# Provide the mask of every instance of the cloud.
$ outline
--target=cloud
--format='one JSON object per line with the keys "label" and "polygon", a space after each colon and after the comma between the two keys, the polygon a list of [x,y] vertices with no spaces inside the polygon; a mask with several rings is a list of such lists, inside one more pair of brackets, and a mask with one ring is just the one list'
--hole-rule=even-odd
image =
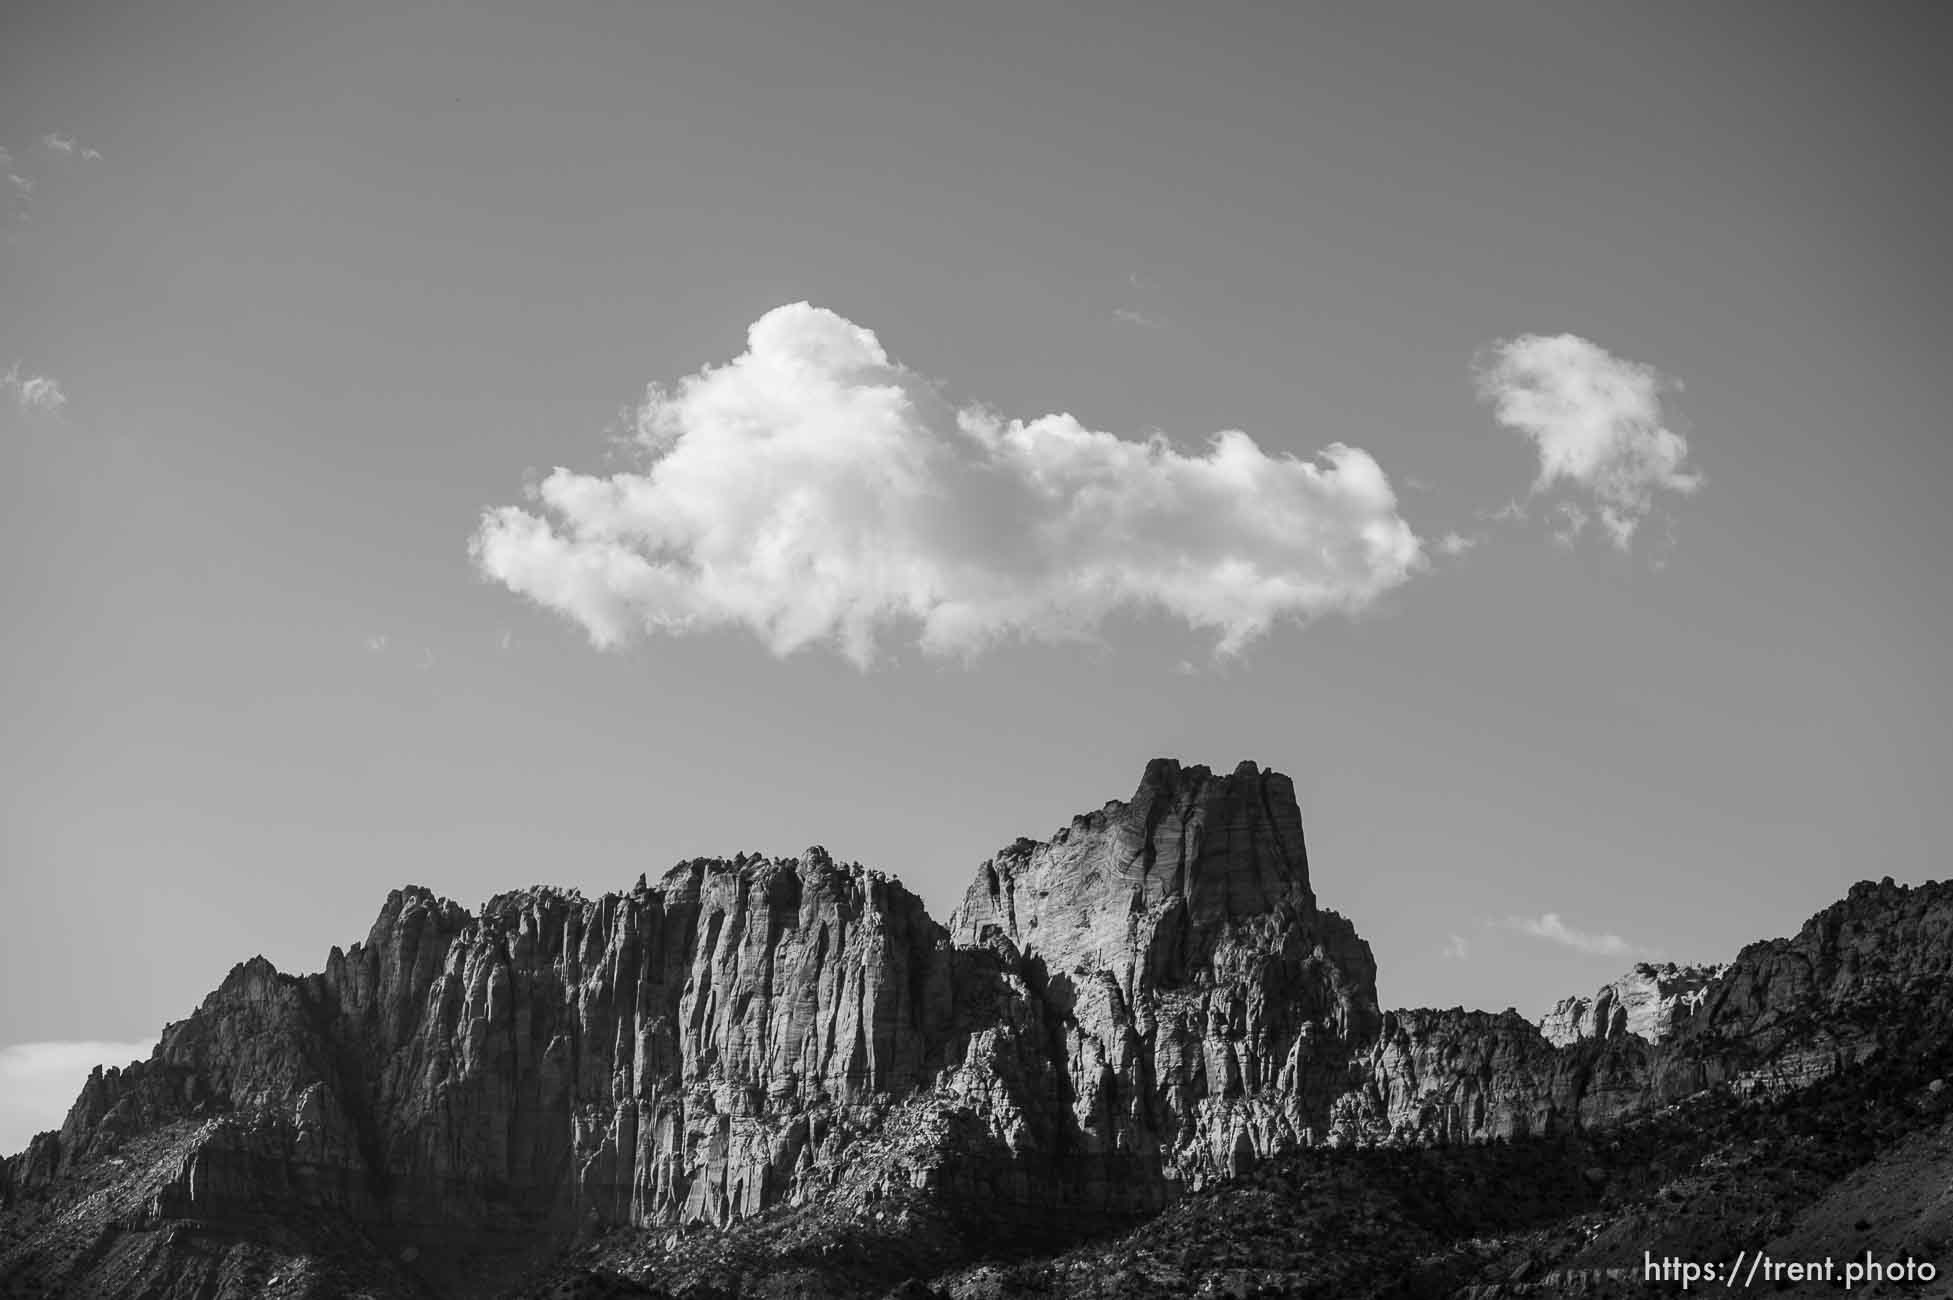
{"label": "cloud", "polygon": [[1449,935],[1447,942],[1440,951],[1442,957],[1452,960],[1466,960],[1469,956],[1469,944],[1463,936],[1454,933]]}
{"label": "cloud", "polygon": [[42,143],[50,150],[71,156],[78,154],[82,159],[93,160],[101,158],[100,153],[94,149],[80,146],[73,135],[63,132],[49,132],[42,137]]}
{"label": "cloud", "polygon": [[0,378],[0,392],[10,392],[17,408],[24,413],[56,414],[66,405],[67,399],[58,382],[50,376],[35,374],[23,374],[20,364],[16,362]]}
{"label": "cloud", "polygon": [[389,637],[385,634],[373,634],[366,637],[364,643],[367,650],[373,653],[380,653],[385,651],[389,643]]}
{"label": "cloud", "polygon": [[1662,394],[1680,385],[1652,368],[1614,356],[1588,340],[1569,334],[1550,337],[1527,335],[1498,343],[1476,374],[1479,396],[1493,404],[1497,420],[1533,440],[1541,463],[1533,491],[1540,494],[1561,483],[1586,494],[1613,544],[1625,551],[1660,493],[1691,494],[1702,486],[1702,476],[1687,466],[1688,443],[1664,424]]}
{"label": "cloud", "polygon": [[1589,512],[1574,501],[1565,501],[1558,504],[1551,512],[1551,517],[1558,521],[1551,535],[1555,543],[1568,548],[1572,547],[1592,519]]}
{"label": "cloud", "polygon": [[1506,920],[1507,928],[1591,955],[1614,956],[1653,956],[1656,951],[1633,944],[1616,934],[1587,932],[1569,925],[1556,913],[1549,912],[1536,917],[1511,917]]}
{"label": "cloud", "polygon": [[1525,506],[1514,499],[1494,511],[1479,511],[1476,517],[1493,522],[1525,523],[1528,518],[1528,512]]}
{"label": "cloud", "polygon": [[1457,558],[1475,548],[1483,539],[1477,536],[1466,536],[1452,530],[1443,535],[1436,544],[1436,549],[1446,557]]}
{"label": "cloud", "polygon": [[531,491],[532,506],[487,509],[470,547],[481,574],[581,625],[597,647],[615,647],[639,635],[743,626],[779,656],[824,643],[866,669],[891,633],[912,633],[925,654],[971,656],[1003,641],[1090,639],[1115,610],[1156,610],[1216,636],[1219,655],[1235,652],[1280,622],[1363,611],[1425,564],[1420,540],[1401,517],[1386,474],[1364,450],[1333,443],[1314,462],[1264,452],[1245,432],[1218,432],[1198,455],[1181,452],[1160,435],[1140,442],[1089,429],[1066,413],[1012,421],[978,405],[953,406],[930,382],[888,357],[873,332],[804,302],[775,309],[750,326],[747,350],[728,363],[649,390],[637,422],[638,469],[601,478],[557,468]]}
{"label": "cloud", "polygon": [[58,1129],[95,1064],[119,1066],[150,1057],[155,1040],[136,1042],[83,1041],[22,1043],[0,1048],[0,1156],[18,1153],[39,1132]]}
{"label": "cloud", "polygon": [[1157,329],[1165,328],[1167,323],[1163,318],[1141,311],[1122,307],[1114,309],[1113,316],[1123,322],[1144,328]]}
{"label": "cloud", "polygon": [[15,171],[13,155],[5,148],[0,146],[0,174],[5,176],[10,197],[8,208],[8,217],[25,220],[27,211],[26,200],[33,188],[31,180]]}

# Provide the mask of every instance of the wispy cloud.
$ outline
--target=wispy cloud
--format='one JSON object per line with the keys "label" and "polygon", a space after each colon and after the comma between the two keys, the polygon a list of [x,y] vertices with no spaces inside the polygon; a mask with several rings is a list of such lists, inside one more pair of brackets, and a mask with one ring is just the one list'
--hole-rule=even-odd
{"label": "wispy cloud", "polygon": [[1548,912],[1535,917],[1508,917],[1504,924],[1509,929],[1590,955],[1628,957],[1658,955],[1655,950],[1636,945],[1617,934],[1585,931],[1568,924],[1558,913]]}
{"label": "wispy cloud", "polygon": [[1449,935],[1447,941],[1440,950],[1440,956],[1450,960],[1465,960],[1469,958],[1469,944],[1463,936],[1454,933]]}
{"label": "wispy cloud", "polygon": [[1514,499],[1495,510],[1478,512],[1477,518],[1493,522],[1525,523],[1528,518],[1528,512],[1525,506]]}
{"label": "wispy cloud", "polygon": [[1140,442],[1088,428],[1067,414],[1011,421],[978,404],[953,405],[933,383],[889,358],[872,331],[804,302],[770,311],[750,328],[745,353],[647,394],[635,433],[641,468],[601,478],[557,468],[531,494],[535,509],[507,505],[486,511],[470,550],[483,575],[580,624],[598,647],[614,647],[638,635],[743,626],[779,655],[826,643],[865,669],[892,631],[911,629],[925,654],[970,656],[1005,640],[1090,639],[1115,610],[1157,610],[1217,636],[1217,654],[1233,653],[1281,622],[1365,610],[1424,565],[1422,543],[1402,517],[1385,471],[1363,450],[1333,442],[1314,462],[1266,452],[1243,431],[1222,431],[1191,455],[1159,435]]}
{"label": "wispy cloud", "polygon": [[1162,317],[1138,310],[1122,307],[1114,309],[1113,316],[1120,321],[1140,327],[1152,329],[1164,329],[1168,322]]}
{"label": "wispy cloud", "polygon": [[389,636],[383,633],[368,635],[364,641],[365,648],[371,653],[382,653],[387,649],[389,642]]}
{"label": "wispy cloud", "polygon": [[19,1152],[38,1133],[59,1128],[94,1065],[119,1066],[150,1057],[155,1041],[123,1042],[89,1040],[21,1043],[0,1048],[0,1156]]}
{"label": "wispy cloud", "polygon": [[9,220],[17,219],[25,220],[27,213],[27,199],[33,188],[31,180],[17,172],[12,154],[5,147],[0,147],[0,175],[4,175],[7,183],[7,213]]}
{"label": "wispy cloud", "polygon": [[1702,487],[1702,476],[1687,465],[1688,443],[1666,425],[1662,404],[1663,393],[1679,390],[1680,384],[1650,367],[1615,356],[1586,339],[1568,334],[1556,336],[1527,335],[1498,343],[1476,370],[1479,395],[1493,405],[1497,420],[1534,442],[1541,466],[1532,491],[1538,495],[1562,483],[1585,496],[1614,545],[1625,551],[1662,494],[1690,495]]}
{"label": "wispy cloud", "polygon": [[80,145],[74,136],[68,133],[56,131],[45,134],[42,138],[43,145],[50,150],[64,155],[77,156],[86,160],[95,160],[102,157],[97,150]]}
{"label": "wispy cloud", "polygon": [[8,393],[19,410],[25,413],[57,414],[66,404],[67,398],[58,382],[50,376],[24,372],[17,361],[0,378],[0,392]]}
{"label": "wispy cloud", "polygon": [[1553,541],[1560,546],[1571,548],[1592,519],[1589,512],[1574,501],[1560,502],[1549,514],[1555,522],[1551,536]]}
{"label": "wispy cloud", "polygon": [[1443,535],[1436,544],[1437,551],[1446,557],[1455,558],[1462,556],[1480,544],[1483,539],[1478,536],[1467,536],[1452,530]]}

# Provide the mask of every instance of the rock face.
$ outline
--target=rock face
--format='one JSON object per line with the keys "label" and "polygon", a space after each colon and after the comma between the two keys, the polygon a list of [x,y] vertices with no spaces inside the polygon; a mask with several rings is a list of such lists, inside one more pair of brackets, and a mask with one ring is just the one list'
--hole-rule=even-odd
{"label": "rock face", "polygon": [[[796,860],[699,860],[600,899],[542,887],[499,896],[474,914],[416,887],[391,894],[366,939],[302,978],[246,961],[141,1064],[91,1075],[62,1128],[0,1165],[0,1213],[54,1206],[114,1163],[114,1179],[51,1218],[0,1220],[0,1279],[26,1275],[104,1294],[112,1242],[182,1223],[332,1222],[405,1254],[423,1283],[439,1282],[430,1260],[519,1241],[554,1242],[591,1225],[721,1225],[779,1206],[818,1204],[864,1215],[894,1193],[1073,1225],[1139,1214],[1272,1155],[1309,1146],[1457,1142],[1608,1124],[1724,1082],[1754,1092],[1796,1087],[1887,1048],[1923,1004],[1946,1011],[1953,950],[1953,886],[1861,885],[1790,939],[1749,946],[1727,969],[1639,967],[1592,998],[1564,1002],[1543,1030],[1514,1013],[1378,1010],[1372,954],[1347,920],[1317,905],[1293,786],[1247,763],[1227,776],[1158,759],[1131,798],[1077,818],[1046,842],[1019,840],[982,865],[945,929],[897,882],[811,849]],[[176,1257],[157,1245],[147,1257],[166,1279]],[[91,1233],[97,1242],[69,1260],[55,1249]]]}
{"label": "rock face", "polygon": [[1156,1186],[1160,1178],[1197,1184],[1274,1153],[1326,1139],[1333,1102],[1347,1087],[1352,1058],[1375,1037],[1378,1020],[1374,957],[1346,920],[1316,906],[1294,788],[1287,777],[1244,763],[1229,777],[1156,759],[1132,799],[1077,818],[1045,844],[1022,839],[981,866],[949,926],[958,945],[1008,944],[1019,956],[1063,1058],[1063,1084],[1085,1152],[1124,1155]]}
{"label": "rock face", "polygon": [[1668,1040],[1680,1025],[1702,1008],[1710,986],[1725,968],[1721,965],[1701,966],[1640,963],[1620,978],[1605,985],[1592,997],[1573,996],[1562,1000],[1542,1020],[1540,1028],[1547,1041],[1560,1047],[1585,1039],[1604,1039],[1628,1033],[1655,1044]]}
{"label": "rock face", "polygon": [[475,917],[419,888],[392,893],[364,944],[332,954],[320,975],[282,976],[260,958],[240,965],[194,1016],[166,1029],[151,1061],[91,1076],[58,1138],[39,1145],[16,1179],[30,1188],[143,1128],[188,1115],[212,1120],[184,1167],[151,1208],[157,1215],[245,1213],[271,1200],[413,1225],[573,1224],[586,1217],[623,1223],[717,1222],[826,1187],[851,1136],[954,1060],[967,1036],[953,1032],[952,956],[943,931],[904,888],[875,873],[837,865],[816,848],[797,861],[687,862],[657,886],[592,901],[546,888],[496,897]]}
{"label": "rock face", "polygon": [[[1588,1005],[1615,1008],[1598,1019],[1608,1032],[1575,1034],[1560,1044],[1515,1012],[1419,1011],[1390,1013],[1367,1061],[1367,1078],[1337,1103],[1334,1137],[1345,1142],[1436,1142],[1549,1134],[1617,1122],[1723,1084],[1752,1096],[1804,1087],[1849,1065],[1904,1046],[1909,1036],[1953,1013],[1953,881],[1908,888],[1888,880],[1854,886],[1847,897],[1811,919],[1795,937],[1750,944],[1726,967],[1631,972]],[[1630,1029],[1636,1022],[1616,989],[1640,990],[1647,1035]],[[1692,985],[1697,1006],[1663,1011],[1668,990]],[[1581,1023],[1578,1014],[1564,1017],[1558,1026]]]}

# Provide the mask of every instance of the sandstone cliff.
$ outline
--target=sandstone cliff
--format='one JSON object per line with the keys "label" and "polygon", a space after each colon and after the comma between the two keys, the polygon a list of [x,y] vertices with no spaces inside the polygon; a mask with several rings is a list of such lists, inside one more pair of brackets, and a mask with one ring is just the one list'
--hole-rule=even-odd
{"label": "sandstone cliff", "polygon": [[1076,818],[1044,844],[1022,839],[981,866],[949,926],[956,943],[973,946],[997,937],[1012,945],[1033,977],[1062,1054],[1072,1111],[1087,1150],[1132,1153],[1149,1175],[1197,1184],[1271,1154],[1324,1140],[1335,1098],[1347,1088],[1351,1058],[1374,1038],[1378,1021],[1374,957],[1347,921],[1315,904],[1299,812],[1289,778],[1245,762],[1229,777],[1156,759],[1133,798]]}
{"label": "sandstone cliff", "polygon": [[817,848],[797,861],[697,861],[678,866],[657,885],[594,900],[547,888],[496,897],[475,916],[418,888],[393,893],[363,944],[332,953],[322,974],[283,976],[260,958],[241,964],[193,1016],[166,1029],[151,1061],[91,1076],[60,1134],[37,1142],[12,1176],[25,1191],[112,1149],[131,1133],[184,1117],[202,1122],[188,1152],[145,1210],[152,1216],[225,1217],[284,1203],[404,1226],[572,1225],[584,1219],[634,1223],[723,1220],[832,1186],[852,1138],[957,1058],[968,1035],[956,1031],[951,948],[912,894],[878,874],[836,864]]}
{"label": "sandstone cliff", "polygon": [[1545,1038],[1558,1047],[1584,1039],[1603,1039],[1629,1033],[1652,1043],[1666,1041],[1687,1018],[1700,1011],[1709,987],[1725,969],[1722,965],[1703,966],[1639,963],[1623,976],[1605,985],[1592,997],[1574,996],[1563,999],[1543,1018],[1540,1027]]}
{"label": "sandstone cliff", "polygon": [[1953,882],[1901,887],[1890,880],[1860,884],[1791,937],[1748,945],[1728,966],[1631,973],[1613,986],[1658,993],[1665,984],[1701,992],[1693,1008],[1644,999],[1653,1015],[1637,1022],[1618,999],[1602,1034],[1579,1034],[1560,1044],[1515,1012],[1417,1011],[1390,1013],[1366,1061],[1367,1077],[1337,1103],[1333,1136],[1348,1142],[1438,1142],[1559,1133],[1647,1114],[1709,1088],[1728,1084],[1746,1096],[1798,1088],[1896,1047],[1953,1011]]}
{"label": "sandstone cliff", "polygon": [[[0,1276],[93,1286],[121,1273],[146,1279],[131,1295],[195,1290],[234,1266],[180,1244],[182,1225],[262,1244],[267,1223],[349,1235],[393,1271],[361,1285],[481,1294],[493,1253],[544,1250],[588,1228],[721,1226],[780,1207],[815,1206],[862,1217],[903,1196],[1031,1229],[1072,1230],[1156,1210],[1183,1192],[1307,1146],[1464,1142],[1609,1125],[1722,1083],[1750,1092],[1796,1088],[1891,1047],[1923,1013],[1945,1014],[1953,953],[1953,886],[1861,885],[1792,938],[1752,945],[1722,970],[1640,969],[1540,1028],[1513,1013],[1378,1010],[1372,954],[1347,920],[1318,906],[1292,783],[1247,763],[1225,776],[1159,759],[1130,798],[1076,818],[1047,841],[1018,840],[981,866],[946,928],[897,882],[814,849],[796,859],[697,860],[599,899],[541,887],[500,896],[473,913],[417,887],[392,893],[366,939],[305,977],[243,962],[190,1018],[167,1027],[149,1061],[91,1075],[64,1124],[0,1168]],[[277,1258],[305,1259],[310,1236]]]}

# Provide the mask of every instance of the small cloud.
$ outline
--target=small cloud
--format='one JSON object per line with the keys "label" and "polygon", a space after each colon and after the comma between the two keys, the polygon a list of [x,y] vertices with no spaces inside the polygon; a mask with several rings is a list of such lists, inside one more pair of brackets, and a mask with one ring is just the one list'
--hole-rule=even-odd
{"label": "small cloud", "polygon": [[1158,287],[1154,282],[1135,271],[1128,274],[1128,283],[1133,289],[1141,291],[1150,291]]}
{"label": "small cloud", "polygon": [[389,643],[389,637],[385,634],[373,634],[366,637],[364,643],[366,649],[373,653],[381,653],[385,651]]}
{"label": "small cloud", "polygon": [[1453,530],[1445,534],[1436,544],[1436,549],[1446,557],[1455,558],[1463,555],[1479,545],[1483,538],[1476,536],[1467,537]]}
{"label": "small cloud", "polygon": [[508,630],[503,630],[500,635],[499,644],[502,651],[507,652],[512,648],[513,642],[512,632]]}
{"label": "small cloud", "polygon": [[18,409],[24,413],[56,414],[66,405],[67,399],[58,382],[50,376],[23,373],[17,361],[0,378],[0,391],[10,392]]}
{"label": "small cloud", "polygon": [[1452,960],[1466,960],[1469,956],[1469,944],[1463,936],[1454,933],[1449,935],[1448,939],[1439,952],[1442,957]]}
{"label": "small cloud", "polygon": [[93,1068],[98,1065],[118,1067],[150,1058],[155,1040],[121,1042],[92,1040],[88,1041],[51,1041],[19,1043],[0,1048],[0,1155],[14,1154],[24,1149],[36,1133],[59,1129]]}
{"label": "small cloud", "polygon": [[57,131],[45,134],[42,138],[42,142],[49,150],[71,156],[77,155],[86,160],[94,160],[102,157],[96,149],[81,146],[72,134]]}
{"label": "small cloud", "polygon": [[1166,319],[1141,311],[1122,307],[1114,309],[1113,316],[1123,322],[1148,329],[1164,329],[1167,324]]}
{"label": "small cloud", "polygon": [[1700,489],[1704,478],[1687,464],[1688,442],[1666,426],[1662,397],[1682,386],[1653,368],[1615,356],[1584,338],[1568,334],[1550,337],[1527,335],[1498,343],[1476,373],[1479,396],[1492,404],[1498,421],[1533,441],[1541,464],[1532,492],[1540,494],[1561,483],[1585,495],[1614,546],[1625,551],[1662,494],[1689,495]]}
{"label": "small cloud", "polygon": [[1498,522],[1525,523],[1529,517],[1525,507],[1515,499],[1495,511],[1479,513],[1478,517],[1489,522]]}
{"label": "small cloud", "polygon": [[1590,955],[1623,957],[1659,955],[1655,950],[1636,945],[1616,934],[1587,932],[1569,925],[1556,913],[1549,912],[1536,917],[1508,917],[1505,923],[1506,928]]}
{"label": "small cloud", "polygon": [[14,159],[9,151],[0,146],[0,175],[4,175],[7,182],[8,214],[11,219],[25,220],[27,216],[27,197],[32,191],[32,181],[14,170]]}
{"label": "small cloud", "polygon": [[1554,542],[1560,546],[1571,548],[1590,521],[1590,514],[1575,502],[1567,501],[1561,503],[1550,512],[1550,517],[1559,521],[1551,535]]}

